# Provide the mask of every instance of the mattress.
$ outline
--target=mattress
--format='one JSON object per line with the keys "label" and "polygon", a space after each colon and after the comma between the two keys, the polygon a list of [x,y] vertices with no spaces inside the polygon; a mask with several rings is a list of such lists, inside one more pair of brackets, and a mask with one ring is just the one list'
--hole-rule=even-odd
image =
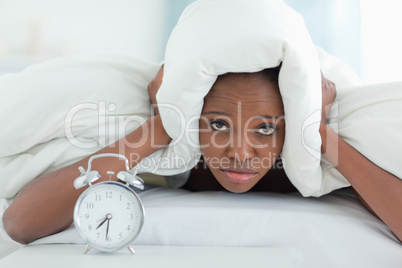
{"label": "mattress", "polygon": [[[148,259],[147,255],[153,252],[163,260],[167,256],[159,252],[169,252],[170,257],[166,261],[168,267],[175,265],[174,259],[189,264],[186,254],[191,257],[198,248],[205,259],[232,262],[228,259],[231,254],[238,255],[240,249],[249,248],[244,250],[245,258],[249,253],[251,265],[254,255],[255,267],[262,267],[269,264],[275,267],[400,267],[402,260],[402,247],[385,224],[365,209],[348,188],[335,191],[328,195],[316,198],[305,198],[296,192],[287,194],[254,192],[235,194],[227,192],[190,192],[186,190],[152,187],[138,194],[144,203],[146,217],[143,229],[133,246],[138,251],[129,263],[139,262],[135,258],[154,268],[155,262]],[[23,257],[42,256],[39,267],[54,267],[54,257],[46,259],[51,250],[51,255],[64,256],[73,263],[81,263],[83,259],[82,251],[85,245],[73,225],[65,231],[36,241],[30,245],[23,247],[11,242],[2,229],[0,248],[0,267],[13,261],[14,267],[25,267],[26,263]],[[129,252],[125,250],[114,253],[102,253],[92,249],[86,256],[94,267],[104,267],[105,255],[116,260],[116,264],[126,265]],[[251,251],[258,247],[258,252]],[[264,258],[271,260],[264,263]],[[222,254],[212,253],[223,251]]]}

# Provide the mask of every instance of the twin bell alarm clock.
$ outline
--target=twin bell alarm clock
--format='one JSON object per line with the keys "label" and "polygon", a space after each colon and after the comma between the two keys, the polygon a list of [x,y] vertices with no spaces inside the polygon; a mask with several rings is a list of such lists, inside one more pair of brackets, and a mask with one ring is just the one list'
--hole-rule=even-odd
{"label": "twin bell alarm clock", "polygon": [[[84,250],[85,255],[92,247],[101,251],[114,251],[126,247],[133,255],[135,252],[131,245],[141,231],[144,221],[144,208],[140,199],[131,187],[135,187],[142,190],[144,187],[143,180],[137,176],[137,168],[130,172],[128,159],[124,156],[119,154],[106,153],[104,154],[98,154],[89,158],[87,171],[83,167],[79,167],[81,175],[74,180],[74,187],[78,189],[87,185],[89,186],[80,196],[75,204],[74,213],[74,223],[80,235],[85,241],[87,245]],[[91,170],[92,161],[102,157],[117,157],[125,160],[126,171],[121,171],[117,174],[117,178],[124,182],[108,181],[100,182],[93,185],[91,184],[101,177],[98,171]],[[115,173],[108,172],[109,176]]]}

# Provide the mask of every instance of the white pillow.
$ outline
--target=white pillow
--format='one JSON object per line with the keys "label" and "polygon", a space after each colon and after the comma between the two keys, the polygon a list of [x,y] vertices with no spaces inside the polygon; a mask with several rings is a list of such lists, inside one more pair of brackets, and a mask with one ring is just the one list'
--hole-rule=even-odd
{"label": "white pillow", "polygon": [[[282,61],[282,66],[279,76],[279,84],[285,111],[286,133],[282,156],[288,177],[301,193],[306,196],[322,194],[324,186],[322,182],[320,163],[320,153],[321,139],[318,131],[320,118],[321,98],[320,68],[316,50],[305,27],[302,17],[279,0],[199,0],[187,7],[183,13],[168,42],[165,55],[165,69],[163,83],[157,95],[158,103],[175,105],[179,111],[168,108],[161,107],[160,111],[163,123],[168,134],[176,141],[187,143],[194,153],[199,152],[198,133],[193,129],[198,129],[198,121],[203,105],[203,99],[212,86],[218,75],[230,72],[255,72],[263,69],[278,66]],[[182,117],[177,116],[181,113]]]}

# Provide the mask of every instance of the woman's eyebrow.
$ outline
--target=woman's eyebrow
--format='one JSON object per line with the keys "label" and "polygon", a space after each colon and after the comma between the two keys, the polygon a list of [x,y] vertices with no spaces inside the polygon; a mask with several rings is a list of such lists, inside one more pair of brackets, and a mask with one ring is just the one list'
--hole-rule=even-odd
{"label": "woman's eyebrow", "polygon": [[208,112],[204,112],[203,115],[208,114],[214,114],[223,115],[228,117],[231,116],[227,113],[219,111],[206,111]]}
{"label": "woman's eyebrow", "polygon": [[284,119],[284,115],[277,116],[269,115],[259,115],[256,117],[260,117],[270,119]]}

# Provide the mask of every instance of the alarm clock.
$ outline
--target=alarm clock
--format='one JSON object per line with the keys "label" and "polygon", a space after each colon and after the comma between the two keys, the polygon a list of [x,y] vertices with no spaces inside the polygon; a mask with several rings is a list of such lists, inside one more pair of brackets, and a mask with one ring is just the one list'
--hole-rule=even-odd
{"label": "alarm clock", "polygon": [[[119,154],[106,153],[95,155],[89,158],[87,171],[83,167],[79,167],[81,175],[74,180],[74,187],[78,189],[87,185],[89,186],[80,196],[76,202],[74,209],[74,223],[79,234],[87,244],[84,250],[84,255],[92,248],[102,251],[114,251],[126,247],[133,255],[135,252],[131,245],[141,231],[144,221],[144,208],[140,199],[131,186],[135,187],[139,189],[144,189],[144,182],[137,174],[138,170],[130,171],[128,159],[124,156]],[[92,161],[102,157],[117,157],[125,160],[125,170],[118,173],[117,178],[124,182],[108,181],[100,182],[93,185],[91,184],[101,177],[98,171],[91,170]],[[111,175],[114,172],[107,172]]]}

